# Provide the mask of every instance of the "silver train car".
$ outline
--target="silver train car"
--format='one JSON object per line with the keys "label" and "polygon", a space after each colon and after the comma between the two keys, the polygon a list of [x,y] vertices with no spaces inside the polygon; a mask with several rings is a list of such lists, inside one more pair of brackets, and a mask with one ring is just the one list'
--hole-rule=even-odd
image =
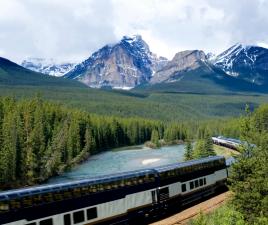
{"label": "silver train car", "polygon": [[238,149],[242,144],[243,143],[239,140],[231,138],[227,138],[222,136],[217,136],[219,137],[212,137],[212,140],[214,144],[222,146],[236,150],[238,150]]}
{"label": "silver train car", "polygon": [[134,218],[136,223],[147,217],[153,216],[175,206],[179,207],[215,193],[219,188],[224,187],[227,177],[227,168],[225,158],[220,156],[214,156],[197,160],[193,160],[181,163],[177,163],[159,167],[96,177],[84,180],[58,184],[46,185],[0,192],[0,224],[5,225],[79,225],[102,224],[126,224]]}

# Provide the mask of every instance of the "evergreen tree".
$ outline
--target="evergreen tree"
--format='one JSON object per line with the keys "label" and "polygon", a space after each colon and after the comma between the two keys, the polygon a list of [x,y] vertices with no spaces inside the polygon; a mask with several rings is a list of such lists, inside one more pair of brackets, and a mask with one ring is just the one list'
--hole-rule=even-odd
{"label": "evergreen tree", "polygon": [[207,157],[205,144],[205,140],[204,139],[201,139],[197,140],[194,146],[193,153],[193,158],[195,159]]}
{"label": "evergreen tree", "polygon": [[69,127],[67,145],[68,157],[68,161],[69,161],[73,158],[78,154],[81,147],[80,138],[80,130],[78,118],[74,117],[71,122]]}
{"label": "evergreen tree", "polygon": [[190,140],[187,140],[185,148],[184,159],[185,161],[190,160],[194,159],[193,158],[193,148],[192,144]]}
{"label": "evergreen tree", "polygon": [[[242,213],[246,220],[251,224],[256,224],[268,217],[268,175],[268,135],[266,121],[261,122],[263,118],[268,118],[268,104],[258,109],[253,116],[249,111],[247,106],[246,111],[246,116],[241,119],[241,137],[245,142],[241,150],[241,154],[237,156],[237,162],[232,167],[232,171],[230,179],[231,185],[231,189],[234,193],[232,202],[235,207],[235,209]],[[250,143],[256,144],[254,146]]]}
{"label": "evergreen tree", "polygon": [[206,156],[215,156],[216,154],[213,148],[213,143],[212,138],[208,135],[207,134],[204,140],[204,151]]}
{"label": "evergreen tree", "polygon": [[155,128],[152,132],[151,137],[151,141],[157,148],[160,147],[159,138],[159,134],[157,130]]}
{"label": "evergreen tree", "polygon": [[1,168],[0,179],[3,183],[4,182],[8,183],[16,180],[16,166],[17,147],[18,143],[17,134],[16,122],[14,114],[14,112],[9,112],[5,117],[3,121],[3,143],[0,156],[0,170]]}
{"label": "evergreen tree", "polygon": [[170,125],[167,133],[166,128],[161,122],[137,118],[120,118],[94,115],[68,108],[52,103],[43,101],[39,96],[31,100],[25,100],[17,101],[13,98],[8,98],[0,99],[0,188],[14,185],[15,184],[27,185],[41,182],[56,174],[75,165],[85,159],[91,154],[95,154],[109,148],[125,145],[139,144],[152,139],[158,147],[160,138],[165,133],[171,141],[179,138],[183,138],[184,132],[183,126],[175,125]]}

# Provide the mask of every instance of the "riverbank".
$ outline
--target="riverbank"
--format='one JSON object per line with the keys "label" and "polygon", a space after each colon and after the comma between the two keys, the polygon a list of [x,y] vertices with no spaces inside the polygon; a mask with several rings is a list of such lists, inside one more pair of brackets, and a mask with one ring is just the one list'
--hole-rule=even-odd
{"label": "riverbank", "polygon": [[186,143],[182,140],[176,140],[168,142],[167,142],[163,139],[161,139],[157,144],[152,142],[153,141],[148,141],[144,143],[144,146],[152,149],[158,149],[162,147],[164,147],[179,145],[185,144]]}

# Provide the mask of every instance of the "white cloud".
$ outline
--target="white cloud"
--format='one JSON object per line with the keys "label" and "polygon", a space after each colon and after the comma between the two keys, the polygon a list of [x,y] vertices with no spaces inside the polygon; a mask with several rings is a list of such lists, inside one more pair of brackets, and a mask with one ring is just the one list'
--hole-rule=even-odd
{"label": "white cloud", "polygon": [[268,48],[268,43],[264,43],[260,42],[258,43],[257,44],[257,45],[264,48]]}
{"label": "white cloud", "polygon": [[247,44],[267,43],[268,29],[268,2],[263,0],[242,0],[238,1],[228,0],[148,0],[144,1],[130,0],[16,0],[0,0],[0,23],[1,31],[0,36],[1,50],[0,55],[19,62],[26,57],[40,57],[55,58],[59,60],[79,61],[85,59],[93,52],[107,43],[112,43],[119,40],[124,35],[141,34],[150,46],[153,52],[171,58],[176,52],[187,49],[202,49],[218,53],[236,42],[241,42]]}

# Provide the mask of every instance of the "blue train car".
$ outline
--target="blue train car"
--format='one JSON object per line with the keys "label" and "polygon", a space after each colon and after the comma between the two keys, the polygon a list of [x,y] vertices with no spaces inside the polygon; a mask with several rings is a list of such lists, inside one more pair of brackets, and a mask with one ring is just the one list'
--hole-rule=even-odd
{"label": "blue train car", "polygon": [[220,187],[224,185],[227,175],[226,165],[224,157],[216,156],[202,159],[162,166],[151,169],[147,169],[109,175],[101,176],[89,179],[59,184],[45,185],[2,192],[0,194],[0,224],[9,225],[74,225],[97,224],[110,224],[127,223],[130,217],[141,218],[155,214],[174,205],[180,206],[213,193]]}

